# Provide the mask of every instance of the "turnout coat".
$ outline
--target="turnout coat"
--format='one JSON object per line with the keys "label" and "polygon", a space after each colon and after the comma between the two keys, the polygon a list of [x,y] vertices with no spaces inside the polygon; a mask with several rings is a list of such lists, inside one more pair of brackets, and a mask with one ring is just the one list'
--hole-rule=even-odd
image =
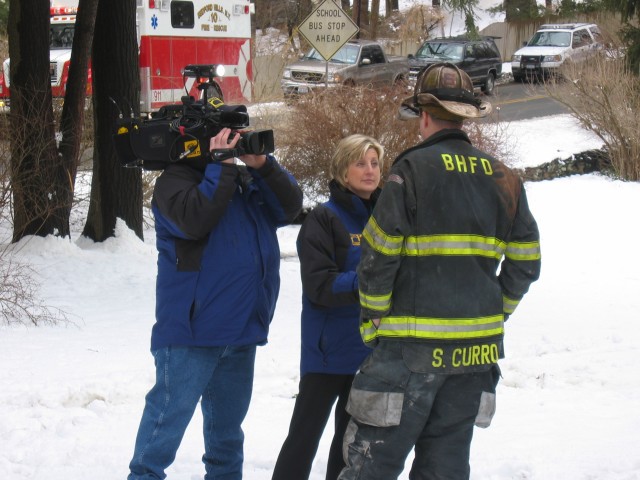
{"label": "turnout coat", "polygon": [[158,265],[156,296],[156,322],[152,329],[151,350],[169,346],[214,346],[260,344],[266,343],[269,326],[274,313],[280,282],[279,275],[280,255],[276,229],[293,221],[301,210],[302,193],[293,177],[281,168],[273,156],[268,156],[260,170],[232,164],[210,163],[203,170],[178,162],[167,167],[157,180],[153,195],[152,208],[155,218]]}
{"label": "turnout coat", "polygon": [[448,372],[489,368],[501,356],[504,321],[514,310],[540,271],[540,249],[538,228],[529,208],[525,191],[519,176],[502,163],[472,146],[463,130],[452,129],[438,132],[420,144],[402,153],[395,161],[380,198],[364,232],[362,259],[358,269],[360,297],[364,319],[381,318],[378,329],[371,321],[363,321],[362,334],[365,341],[375,343],[378,338],[391,338],[418,342],[433,349],[429,366],[437,371]]}

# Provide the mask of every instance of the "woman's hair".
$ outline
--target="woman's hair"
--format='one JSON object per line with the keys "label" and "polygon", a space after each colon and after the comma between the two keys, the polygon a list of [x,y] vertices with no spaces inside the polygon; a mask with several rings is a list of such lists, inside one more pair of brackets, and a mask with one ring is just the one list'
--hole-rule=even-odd
{"label": "woman's hair", "polygon": [[346,177],[347,171],[350,165],[364,157],[367,151],[371,148],[377,151],[380,170],[382,171],[383,163],[384,148],[374,138],[361,134],[354,134],[340,140],[332,157],[330,168],[330,173],[331,177],[344,187],[346,187]]}

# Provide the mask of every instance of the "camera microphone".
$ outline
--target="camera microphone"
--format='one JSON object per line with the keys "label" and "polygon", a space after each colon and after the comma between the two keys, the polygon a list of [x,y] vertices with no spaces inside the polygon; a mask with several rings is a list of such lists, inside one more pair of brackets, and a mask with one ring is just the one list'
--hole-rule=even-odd
{"label": "camera microphone", "polygon": [[229,128],[243,128],[249,126],[249,115],[247,112],[235,111],[217,111],[210,114],[212,119],[216,122],[222,125],[229,126]]}

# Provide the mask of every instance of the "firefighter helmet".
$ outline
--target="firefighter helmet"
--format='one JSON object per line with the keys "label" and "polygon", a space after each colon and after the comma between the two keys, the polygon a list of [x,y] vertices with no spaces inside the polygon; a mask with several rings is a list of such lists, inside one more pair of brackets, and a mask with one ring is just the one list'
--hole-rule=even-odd
{"label": "firefighter helmet", "polygon": [[482,101],[474,96],[473,84],[467,73],[450,63],[437,63],[423,70],[418,77],[413,95],[404,100],[400,108],[400,118],[406,119],[419,117],[421,110],[426,110],[445,120],[455,120],[460,121],[466,118],[480,118],[489,114],[492,108],[490,103]]}

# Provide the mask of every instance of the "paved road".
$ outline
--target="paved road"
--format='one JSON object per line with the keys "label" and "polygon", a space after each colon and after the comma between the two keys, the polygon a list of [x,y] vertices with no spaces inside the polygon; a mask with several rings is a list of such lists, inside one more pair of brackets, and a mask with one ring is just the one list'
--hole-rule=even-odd
{"label": "paved road", "polygon": [[542,85],[516,82],[510,82],[498,86],[493,96],[487,98],[492,104],[498,115],[498,120],[506,122],[567,113],[568,109],[556,101],[548,97]]}

